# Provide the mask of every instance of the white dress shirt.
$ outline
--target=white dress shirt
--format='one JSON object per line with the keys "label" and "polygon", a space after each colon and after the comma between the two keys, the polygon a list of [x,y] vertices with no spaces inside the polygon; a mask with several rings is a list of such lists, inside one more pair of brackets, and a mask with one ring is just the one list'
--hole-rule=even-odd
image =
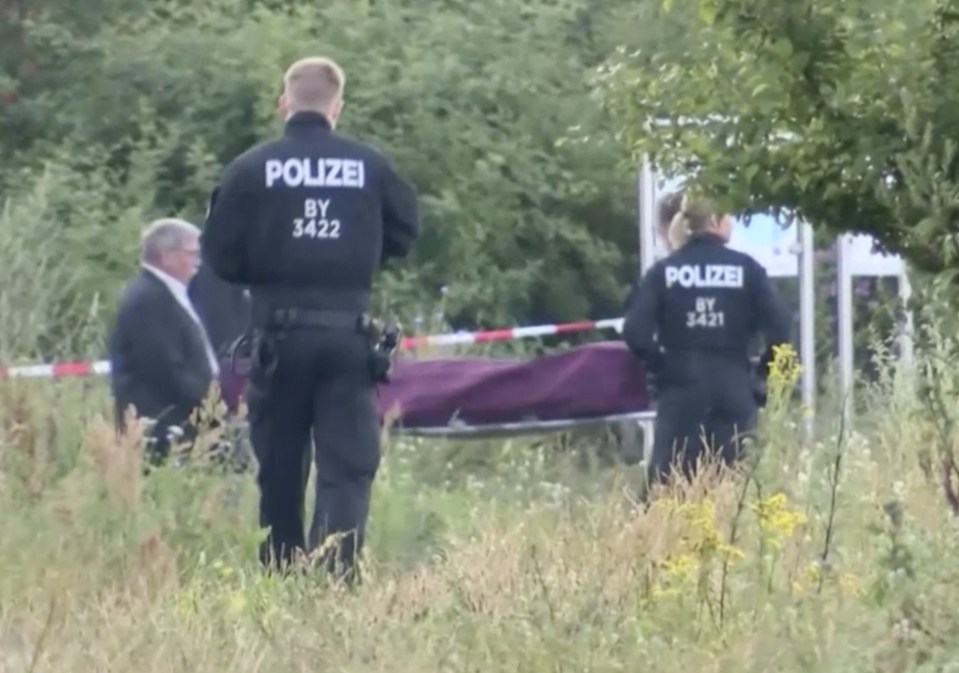
{"label": "white dress shirt", "polygon": [[185,284],[156,267],[144,263],[142,267],[155,275],[169,290],[175,299],[197,325],[201,333],[204,346],[214,377],[219,374],[219,363],[206,331],[190,300]]}

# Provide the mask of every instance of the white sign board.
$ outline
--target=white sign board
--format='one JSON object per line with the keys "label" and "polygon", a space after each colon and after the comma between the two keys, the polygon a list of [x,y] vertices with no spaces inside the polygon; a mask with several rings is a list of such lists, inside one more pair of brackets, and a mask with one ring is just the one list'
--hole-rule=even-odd
{"label": "white sign board", "polygon": [[764,267],[770,277],[797,277],[799,273],[799,256],[800,250],[797,234],[797,228],[794,223],[787,228],[780,227],[771,217],[754,217],[748,227],[739,221],[734,221],[732,234],[729,247],[752,256]]}
{"label": "white sign board", "polygon": [[873,251],[874,239],[868,235],[859,235],[844,235],[840,240],[843,247],[844,263],[848,264],[849,274],[853,276],[901,276],[904,272],[904,263],[900,256],[880,254]]}
{"label": "white sign board", "polygon": [[[763,265],[770,277],[796,277],[799,273],[799,260],[800,246],[798,242],[796,225],[783,229],[770,218],[754,218],[748,227],[736,221],[729,247],[750,255]],[[864,277],[901,276],[904,272],[904,262],[900,256],[878,253],[873,250],[874,239],[867,235],[845,235],[838,240],[843,247],[843,259],[850,277]]]}

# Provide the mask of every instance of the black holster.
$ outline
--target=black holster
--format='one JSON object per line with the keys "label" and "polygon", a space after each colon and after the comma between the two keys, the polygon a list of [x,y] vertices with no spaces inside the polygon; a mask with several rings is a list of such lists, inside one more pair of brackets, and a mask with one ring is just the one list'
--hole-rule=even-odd
{"label": "black holster", "polygon": [[384,383],[390,380],[389,374],[392,368],[393,355],[400,342],[401,326],[391,317],[382,328],[375,321],[371,323],[369,334],[370,352],[370,371],[373,381],[377,383]]}
{"label": "black holster", "polygon": [[278,350],[277,345],[283,334],[264,330],[254,330],[251,339],[251,371],[259,371],[264,380],[271,380],[278,365]]}

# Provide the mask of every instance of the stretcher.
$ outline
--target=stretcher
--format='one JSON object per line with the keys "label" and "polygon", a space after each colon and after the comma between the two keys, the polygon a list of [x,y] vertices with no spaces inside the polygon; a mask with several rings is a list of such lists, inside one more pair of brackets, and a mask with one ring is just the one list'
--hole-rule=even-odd
{"label": "stretcher", "polygon": [[[404,356],[395,362],[389,382],[378,386],[378,404],[381,422],[389,422],[392,431],[406,435],[475,438],[556,431],[587,424],[608,423],[636,423],[643,429],[644,450],[648,457],[655,415],[647,389],[644,367],[620,341],[604,341],[530,359],[514,358],[449,357],[422,359]],[[234,410],[246,387],[247,362],[238,362],[236,367],[221,367],[221,396],[228,407]]]}

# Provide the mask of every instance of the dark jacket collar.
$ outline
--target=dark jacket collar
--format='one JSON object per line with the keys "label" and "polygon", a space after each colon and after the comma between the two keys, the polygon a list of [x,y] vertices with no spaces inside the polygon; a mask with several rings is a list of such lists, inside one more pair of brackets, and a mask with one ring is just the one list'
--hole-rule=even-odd
{"label": "dark jacket collar", "polygon": [[703,244],[726,245],[726,242],[719,236],[711,232],[699,232],[691,235],[687,242],[687,245],[694,244]]}
{"label": "dark jacket collar", "polygon": [[162,280],[154,273],[141,264],[139,272],[139,277],[144,281],[158,288],[162,288],[166,292],[166,288]]}
{"label": "dark jacket collar", "polygon": [[296,129],[320,129],[331,130],[332,126],[329,120],[321,113],[309,111],[302,111],[294,114],[286,120],[285,127],[288,131]]}

